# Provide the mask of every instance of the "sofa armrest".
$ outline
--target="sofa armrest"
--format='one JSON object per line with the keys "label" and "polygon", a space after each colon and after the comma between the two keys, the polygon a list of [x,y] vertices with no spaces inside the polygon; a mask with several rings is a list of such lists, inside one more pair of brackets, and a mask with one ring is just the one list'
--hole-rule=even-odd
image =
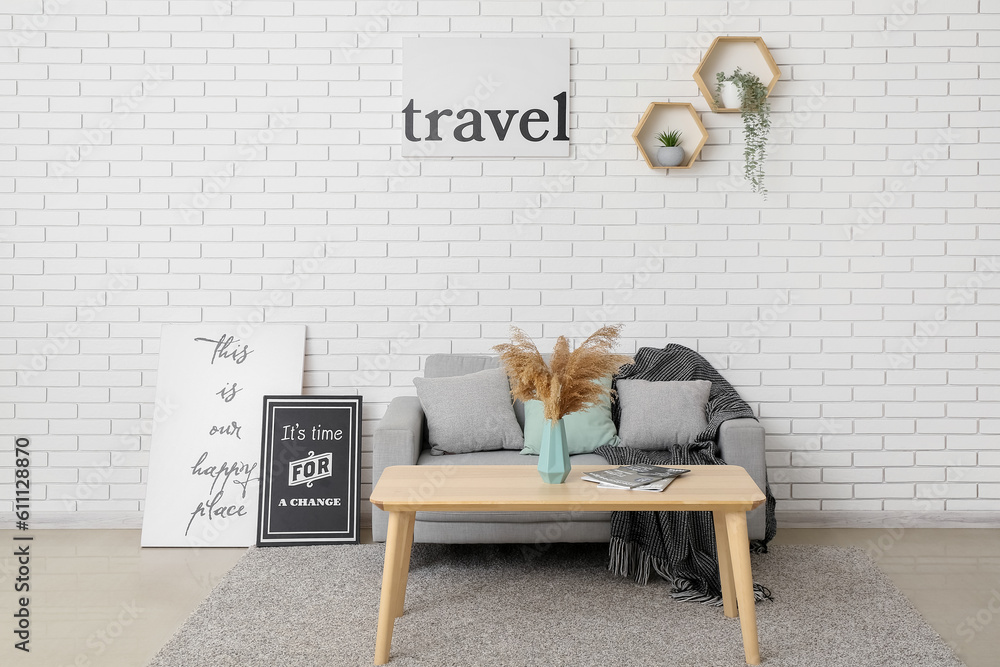
{"label": "sofa armrest", "polygon": [[422,434],[424,427],[425,417],[419,399],[413,395],[394,398],[373,433],[373,483],[386,467],[394,465],[412,465],[416,463],[422,447]]}
{"label": "sofa armrest", "polygon": [[[764,436],[764,428],[756,420],[749,418],[742,418],[725,421],[721,426],[718,440],[721,456],[726,463],[743,467],[763,492],[767,484]],[[765,506],[763,505],[747,514],[749,539],[763,539],[765,532]]]}
{"label": "sofa armrest", "polygon": [[[413,395],[394,398],[373,434],[373,459],[372,482],[373,488],[387,467],[397,465],[412,465],[416,463],[423,445],[422,440],[425,418],[419,399]],[[388,523],[388,513],[372,506],[372,528],[374,542],[385,542]]]}

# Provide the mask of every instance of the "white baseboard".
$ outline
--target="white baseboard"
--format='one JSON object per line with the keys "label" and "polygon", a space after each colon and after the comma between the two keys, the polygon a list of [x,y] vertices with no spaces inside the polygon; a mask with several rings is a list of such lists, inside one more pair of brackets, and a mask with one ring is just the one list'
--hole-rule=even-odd
{"label": "white baseboard", "polygon": [[808,511],[777,510],[776,516],[779,529],[784,528],[994,528],[1000,528],[1000,512],[982,511],[949,511],[929,512],[907,511]]}
{"label": "white baseboard", "polygon": [[[29,524],[31,530],[62,529],[142,529],[142,512],[94,512],[35,512],[31,514]],[[13,513],[4,513],[0,518],[0,529],[15,529],[15,519]]]}

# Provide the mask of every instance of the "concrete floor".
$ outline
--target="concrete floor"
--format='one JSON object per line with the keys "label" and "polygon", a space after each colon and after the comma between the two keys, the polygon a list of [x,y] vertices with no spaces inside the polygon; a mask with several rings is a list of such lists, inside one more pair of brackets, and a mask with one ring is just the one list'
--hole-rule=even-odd
{"label": "concrete floor", "polygon": [[[0,560],[0,588],[3,592],[0,629],[5,639],[0,646],[0,665],[51,667],[142,667],[243,554],[245,549],[140,549],[138,530],[38,530],[31,545],[30,601],[31,650],[28,654],[15,650],[10,635],[17,597],[12,590],[17,573],[10,547],[15,531],[0,531],[3,556]],[[870,554],[942,636],[951,643],[969,667],[994,667],[1000,654],[1000,631],[991,623],[1000,613],[1000,530],[974,529],[788,529],[780,531],[774,544],[824,544],[861,547]]]}

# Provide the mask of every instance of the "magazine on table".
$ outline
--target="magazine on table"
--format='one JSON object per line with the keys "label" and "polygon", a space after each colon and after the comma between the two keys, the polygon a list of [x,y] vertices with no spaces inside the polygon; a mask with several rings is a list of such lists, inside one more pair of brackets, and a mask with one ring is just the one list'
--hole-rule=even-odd
{"label": "magazine on table", "polygon": [[668,485],[678,478],[678,476],[671,476],[640,486],[627,489],[623,489],[623,487],[606,484],[598,484],[598,488],[604,488],[624,490],[659,492],[664,490]]}
{"label": "magazine on table", "polygon": [[598,483],[600,488],[635,489],[653,491],[661,491],[666,488],[673,479],[688,472],[688,469],[674,468],[642,464],[633,464],[610,469],[587,473],[582,476],[583,480]]}

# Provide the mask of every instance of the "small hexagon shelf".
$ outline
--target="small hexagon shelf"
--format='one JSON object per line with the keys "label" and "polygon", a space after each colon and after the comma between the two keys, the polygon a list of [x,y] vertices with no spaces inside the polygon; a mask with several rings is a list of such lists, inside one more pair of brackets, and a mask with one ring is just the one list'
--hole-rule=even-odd
{"label": "small hexagon shelf", "polygon": [[730,75],[737,66],[748,72],[755,74],[765,83],[770,94],[780,76],[780,71],[761,37],[757,36],[717,36],[707,50],[701,62],[694,72],[693,77],[711,109],[717,112],[739,112],[740,108],[726,108],[716,106],[714,95],[717,81],[715,76],[720,71]]}
{"label": "small hexagon shelf", "polygon": [[[632,137],[648,166],[653,169],[687,169],[691,167],[707,141],[708,134],[691,103],[654,102],[649,104],[633,133]],[[656,137],[661,131],[681,130],[681,146],[684,150],[686,160],[681,164],[674,167],[659,166],[651,156],[655,156],[657,149],[660,145]]]}

